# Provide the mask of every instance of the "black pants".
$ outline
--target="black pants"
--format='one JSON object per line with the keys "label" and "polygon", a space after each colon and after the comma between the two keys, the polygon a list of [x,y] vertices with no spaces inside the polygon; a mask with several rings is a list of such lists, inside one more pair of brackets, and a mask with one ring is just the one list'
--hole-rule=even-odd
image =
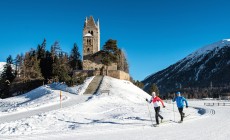
{"label": "black pants", "polygon": [[154,107],[155,111],[155,115],[156,123],[159,124],[159,120],[158,118],[159,116],[162,120],[164,118],[159,114],[160,110],[160,106],[158,107]]}
{"label": "black pants", "polygon": [[185,114],[183,112],[183,108],[178,108],[181,118],[181,120],[182,122]]}

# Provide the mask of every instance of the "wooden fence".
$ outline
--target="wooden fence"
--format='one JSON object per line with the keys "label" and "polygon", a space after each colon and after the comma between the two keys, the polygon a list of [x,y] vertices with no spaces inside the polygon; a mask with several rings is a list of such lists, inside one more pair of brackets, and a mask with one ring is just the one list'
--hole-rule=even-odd
{"label": "wooden fence", "polygon": [[220,102],[216,103],[204,103],[205,106],[230,106],[230,103]]}

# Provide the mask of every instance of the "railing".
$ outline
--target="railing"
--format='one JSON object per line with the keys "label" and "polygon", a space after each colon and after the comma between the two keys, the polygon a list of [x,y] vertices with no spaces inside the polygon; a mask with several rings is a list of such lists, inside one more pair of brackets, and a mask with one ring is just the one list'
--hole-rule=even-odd
{"label": "railing", "polygon": [[204,103],[205,106],[230,106],[230,103],[226,103],[222,102],[221,103],[219,102],[217,103]]}
{"label": "railing", "polygon": [[101,90],[100,92],[101,94],[105,93],[109,95],[110,91],[111,90]]}

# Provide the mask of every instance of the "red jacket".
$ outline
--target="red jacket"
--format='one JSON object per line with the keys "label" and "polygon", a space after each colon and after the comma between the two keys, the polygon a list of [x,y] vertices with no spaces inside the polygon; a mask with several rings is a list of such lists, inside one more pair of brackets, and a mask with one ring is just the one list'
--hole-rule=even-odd
{"label": "red jacket", "polygon": [[153,97],[155,98],[152,97],[151,102],[153,102],[154,106],[155,107],[159,107],[160,106],[159,101],[161,102],[162,106],[164,106],[164,104],[162,100],[157,96]]}

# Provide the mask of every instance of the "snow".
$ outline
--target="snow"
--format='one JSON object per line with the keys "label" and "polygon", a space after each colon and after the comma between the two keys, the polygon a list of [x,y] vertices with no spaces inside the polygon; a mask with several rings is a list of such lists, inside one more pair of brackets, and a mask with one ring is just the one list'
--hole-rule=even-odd
{"label": "snow", "polygon": [[84,36],[86,37],[90,37],[93,36],[89,33],[88,33]]}
{"label": "snow", "polygon": [[[42,103],[59,105],[59,88],[67,91],[71,90],[64,85],[57,84],[38,88],[24,95],[7,99],[0,100],[0,102],[3,102],[9,106],[7,107],[17,111],[12,112],[7,109],[2,109],[0,113],[8,112],[8,115],[0,115],[0,139],[45,139],[49,140],[56,139],[79,139],[83,140],[94,139],[106,140],[127,139],[179,139],[227,139],[230,135],[228,131],[230,127],[230,118],[224,117],[230,115],[230,107],[208,107],[204,106],[204,102],[217,102],[219,101],[207,100],[188,100],[189,108],[185,108],[184,112],[189,115],[182,124],[175,123],[168,120],[174,120],[174,114],[176,122],[179,118],[179,114],[175,105],[170,101],[165,101],[166,108],[161,108],[161,114],[166,122],[156,128],[149,125],[152,125],[148,108],[149,107],[154,124],[155,122],[153,105],[146,103],[145,98],[152,98],[146,93],[128,81],[115,79],[110,77],[104,77],[98,92],[94,95],[88,95],[76,94],[84,91],[87,88],[80,88],[89,84],[93,77],[91,77],[81,86],[74,87],[75,91],[79,91],[72,94],[63,91],[63,96],[67,97],[63,102],[63,108],[50,109],[53,105],[47,105]],[[23,115],[27,114],[26,116],[16,119],[21,110],[15,109],[19,103],[28,110],[24,110]],[[42,112],[33,114],[32,112],[35,108]],[[39,106],[34,106],[26,101],[33,102],[33,104],[39,104]],[[101,92],[104,90],[109,90],[109,93]]]}
{"label": "snow", "polygon": [[91,81],[93,80],[94,76],[87,78],[84,84],[72,87],[67,87],[67,85],[60,83],[55,83],[51,85],[50,86],[50,87],[55,89],[64,91],[75,94],[82,95],[88,86]]}
{"label": "snow", "polygon": [[219,49],[225,46],[229,46],[230,44],[230,39],[224,39],[222,40],[209,45],[205,46],[200,49],[199,49],[193,53],[188,56],[188,58],[192,58],[202,55],[206,54],[208,52],[213,50],[217,48]]}
{"label": "snow", "polygon": [[[0,62],[0,75],[2,73],[4,69],[4,64],[5,66],[6,62]],[[11,66],[15,71],[15,65],[12,64]]]}
{"label": "snow", "polygon": [[[172,68],[171,72],[175,72],[176,74],[182,72],[180,71],[185,71],[189,70],[191,66],[196,65],[195,63],[198,63],[204,60],[205,57],[212,52],[213,52],[211,57],[210,55],[207,60],[204,61],[206,62],[202,62],[203,64],[199,67],[194,76],[196,80],[199,79],[200,72],[202,72],[205,68],[205,64],[209,62],[212,58],[216,56],[220,57],[220,54],[218,54],[221,48],[222,49],[224,47],[230,47],[230,39],[224,39],[219,41],[203,47],[192,53],[183,59],[177,62],[173,69]],[[159,80],[155,82],[158,83],[159,83],[163,78],[159,79],[157,79]],[[155,75],[153,74],[146,77],[145,80],[151,76]],[[168,76],[167,79],[169,79],[173,76]],[[161,74],[164,74],[168,72],[166,71]],[[226,63],[229,64],[229,62]],[[218,66],[215,67],[218,68]],[[154,79],[154,77],[151,78]]]}
{"label": "snow", "polygon": [[0,62],[0,74],[1,74],[4,68],[4,65],[7,63],[5,62]]}

